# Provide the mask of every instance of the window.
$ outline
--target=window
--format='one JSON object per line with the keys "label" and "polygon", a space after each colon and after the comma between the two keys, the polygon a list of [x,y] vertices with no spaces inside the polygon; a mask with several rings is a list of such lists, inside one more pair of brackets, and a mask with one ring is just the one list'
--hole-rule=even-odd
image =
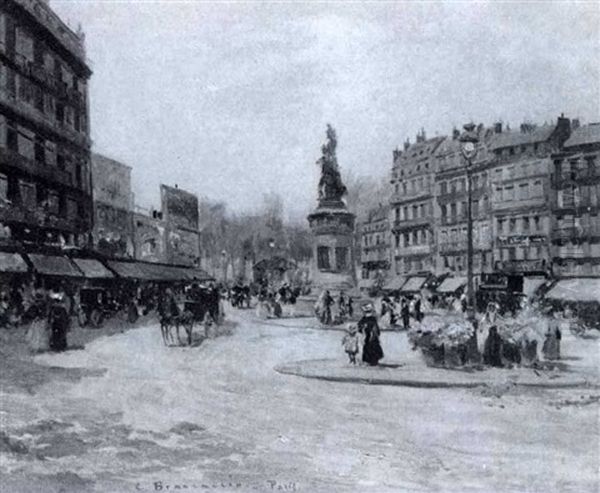
{"label": "window", "polygon": [[508,249],[508,260],[512,261],[516,259],[516,249],[515,247],[511,247],[509,248]]}
{"label": "window", "polygon": [[509,219],[509,232],[515,232],[516,228],[516,218],[513,217]]}
{"label": "window", "polygon": [[406,249],[406,247],[410,246],[410,237],[408,233],[404,233],[403,237],[404,243],[403,241],[403,245]]}
{"label": "window", "polygon": [[404,206],[403,211],[404,209],[404,220],[408,220],[410,219],[409,214],[409,210],[408,206]]}
{"label": "window", "polygon": [[418,207],[417,205],[413,205],[412,208],[412,219],[416,219],[418,216]]}
{"label": "window", "polygon": [[57,164],[57,146],[53,142],[47,141],[45,143],[45,163],[54,166]]}
{"label": "window", "polygon": [[527,183],[521,183],[519,186],[519,199],[523,200],[529,198],[529,184]]}
{"label": "window", "polygon": [[336,263],[336,269],[339,271],[346,270],[348,263],[348,247],[335,247]]}
{"label": "window", "polygon": [[400,209],[401,208],[397,207],[395,209],[395,220],[398,221],[400,220]]}
{"label": "window", "polygon": [[17,57],[20,61],[25,61],[34,62],[34,43],[33,38],[28,35],[22,28],[18,27],[16,29],[16,38],[15,49]]}
{"label": "window", "polygon": [[447,214],[447,207],[444,203],[442,206],[441,204],[441,216],[443,221],[446,220]]}
{"label": "window", "polygon": [[450,191],[452,194],[456,193],[457,189],[457,187],[456,180],[452,180],[451,182],[450,180]]}
{"label": "window", "polygon": [[2,174],[0,174],[0,201],[4,202],[8,201],[8,180],[6,175]]}
{"label": "window", "polygon": [[541,180],[537,180],[533,182],[533,184],[531,194],[532,197],[539,197],[543,196],[543,189],[542,182]]}
{"label": "window", "polygon": [[474,217],[478,217],[479,213],[479,203],[477,200],[473,200],[472,203],[472,216]]}
{"label": "window", "polygon": [[38,202],[37,199],[36,186],[32,183],[27,182],[25,181],[19,180],[19,191],[22,205],[28,210],[32,210],[36,208]]}
{"label": "window", "polygon": [[504,226],[505,220],[503,219],[497,219],[497,230],[499,234],[503,234],[504,232]]}
{"label": "window", "polygon": [[529,232],[530,230],[530,218],[527,216],[526,216],[522,218],[523,224],[523,232]]}
{"label": "window", "polygon": [[420,207],[420,217],[424,218],[425,216],[426,218],[426,204],[421,204]]}
{"label": "window", "polygon": [[317,262],[319,270],[328,270],[332,267],[330,265],[329,254],[329,247],[323,246],[317,246]]}
{"label": "window", "polygon": [[456,203],[451,203],[450,206],[451,216],[454,220],[456,218],[457,214],[457,208]]}
{"label": "window", "polygon": [[23,156],[29,159],[33,160],[35,156],[34,141],[34,133],[24,127],[19,126],[18,131],[18,152]]}
{"label": "window", "polygon": [[474,175],[472,178],[472,188],[474,189],[478,189],[479,187],[479,177],[478,175]]}
{"label": "window", "polygon": [[442,181],[440,184],[440,194],[443,195],[447,194],[447,183],[446,181]]}
{"label": "window", "polygon": [[507,186],[504,188],[503,195],[503,200],[514,200],[515,196],[514,195],[514,188],[511,184],[511,186]]}
{"label": "window", "polygon": [[412,233],[412,244],[414,245],[418,245],[418,231],[414,230]]}
{"label": "window", "polygon": [[462,205],[462,211],[461,216],[466,217],[467,213],[468,213],[467,209],[468,205],[468,202],[467,201],[463,201],[461,205]]}
{"label": "window", "polygon": [[534,227],[536,231],[540,231],[541,229],[541,224],[540,217],[538,216],[534,216],[533,221],[534,219]]}
{"label": "window", "polygon": [[45,151],[45,145],[44,141],[41,137],[37,136],[35,138],[34,150],[35,152],[35,161],[36,161],[40,163],[45,164],[46,161],[45,156],[46,158]]}
{"label": "window", "polygon": [[399,234],[395,234],[394,236],[395,240],[395,246],[396,248],[400,247],[400,236]]}

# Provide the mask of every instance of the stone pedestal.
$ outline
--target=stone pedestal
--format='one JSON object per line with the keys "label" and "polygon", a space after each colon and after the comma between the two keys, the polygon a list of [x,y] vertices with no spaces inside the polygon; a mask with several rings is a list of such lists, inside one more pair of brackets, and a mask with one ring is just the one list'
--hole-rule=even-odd
{"label": "stone pedestal", "polygon": [[355,215],[348,211],[344,203],[340,201],[321,201],[317,209],[308,216],[309,225],[314,236],[313,247],[312,278],[313,292],[317,294],[326,289],[330,290],[332,295],[342,290],[349,291],[356,287],[356,277],[355,264],[353,256],[353,238],[355,219]]}

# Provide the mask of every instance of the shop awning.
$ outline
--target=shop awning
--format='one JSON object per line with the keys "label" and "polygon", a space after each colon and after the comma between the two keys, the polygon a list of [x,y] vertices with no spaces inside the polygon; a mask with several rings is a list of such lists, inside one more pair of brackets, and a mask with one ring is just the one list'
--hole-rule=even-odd
{"label": "shop awning", "polygon": [[0,252],[0,272],[16,273],[20,273],[27,272],[28,268],[27,264],[21,255],[17,253]]}
{"label": "shop awning", "polygon": [[85,278],[94,279],[102,279],[115,278],[111,271],[106,268],[100,261],[93,259],[72,259],[76,265],[83,273]]}
{"label": "shop awning", "polygon": [[413,292],[420,291],[427,280],[427,277],[410,277],[406,283],[402,286],[401,291],[406,292]]}
{"label": "shop awning", "polygon": [[529,297],[533,296],[536,292],[546,281],[546,279],[542,277],[538,277],[530,278],[525,277],[523,280],[523,294]]}
{"label": "shop awning", "polygon": [[143,268],[146,264],[135,262],[107,261],[107,266],[113,271],[121,278],[139,280],[154,280],[150,277],[148,277],[147,271]]}
{"label": "shop awning", "polygon": [[467,279],[463,277],[449,277],[444,279],[440,285],[436,289],[437,292],[442,293],[452,293],[456,291],[460,288],[466,285]]}
{"label": "shop awning", "polygon": [[406,278],[402,277],[396,277],[391,280],[385,285],[383,289],[389,291],[395,291],[400,290],[405,283],[406,282]]}
{"label": "shop awning", "polygon": [[577,301],[592,302],[590,301],[600,302],[600,279],[576,278],[577,279],[561,280],[545,295],[546,298],[551,299],[570,301]]}
{"label": "shop awning", "polygon": [[83,277],[83,273],[66,257],[58,256],[53,256],[38,254],[26,254],[32,263],[36,272],[40,274],[56,276],[77,277]]}

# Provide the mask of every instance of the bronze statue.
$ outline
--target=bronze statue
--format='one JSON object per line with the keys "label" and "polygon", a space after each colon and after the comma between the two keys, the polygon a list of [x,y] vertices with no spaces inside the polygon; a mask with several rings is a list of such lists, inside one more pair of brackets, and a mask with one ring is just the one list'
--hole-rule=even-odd
{"label": "bronze statue", "polygon": [[339,202],[348,191],[342,181],[338,166],[336,155],[336,150],[337,142],[335,130],[328,123],[326,132],[327,138],[325,143],[322,147],[322,156],[316,163],[321,166],[321,175],[318,187],[319,203],[328,202]]}

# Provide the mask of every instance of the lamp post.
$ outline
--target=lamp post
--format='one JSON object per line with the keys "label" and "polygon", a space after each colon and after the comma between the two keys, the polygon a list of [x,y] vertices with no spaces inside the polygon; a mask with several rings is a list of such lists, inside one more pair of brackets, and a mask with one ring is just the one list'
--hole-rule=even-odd
{"label": "lamp post", "polygon": [[473,270],[473,241],[472,194],[472,164],[473,160],[477,154],[477,144],[479,140],[476,132],[474,123],[469,123],[464,125],[464,132],[459,138],[461,153],[466,161],[467,189],[468,200],[467,205],[467,298],[468,310],[470,317],[473,313],[474,305]]}
{"label": "lamp post", "polygon": [[227,282],[227,251],[223,249],[221,253],[222,257],[222,263],[223,277],[223,281],[226,286]]}

